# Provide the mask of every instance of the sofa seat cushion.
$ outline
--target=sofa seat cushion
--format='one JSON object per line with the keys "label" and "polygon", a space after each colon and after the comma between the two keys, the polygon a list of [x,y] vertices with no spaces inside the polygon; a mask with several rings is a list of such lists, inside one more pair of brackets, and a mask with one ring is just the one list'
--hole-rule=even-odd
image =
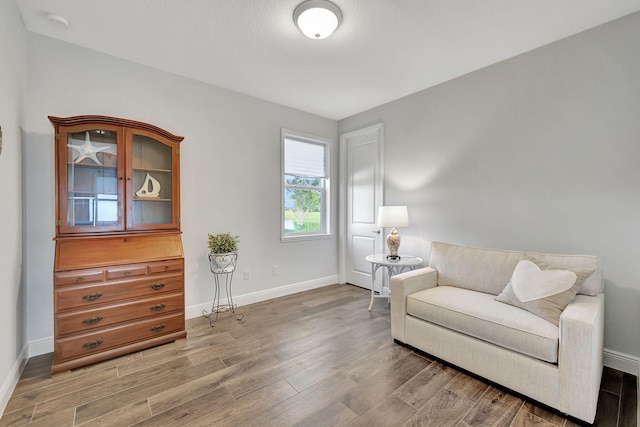
{"label": "sofa seat cushion", "polygon": [[519,353],[552,363],[558,363],[559,328],[551,323],[525,310],[496,301],[494,295],[450,286],[438,286],[408,295],[407,300],[407,314],[452,330],[483,340]]}

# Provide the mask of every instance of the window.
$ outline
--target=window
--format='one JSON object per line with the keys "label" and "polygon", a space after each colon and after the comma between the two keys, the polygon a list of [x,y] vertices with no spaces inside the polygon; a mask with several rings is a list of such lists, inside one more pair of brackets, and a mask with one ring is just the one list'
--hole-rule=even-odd
{"label": "window", "polygon": [[326,237],[330,234],[328,217],[329,207],[329,154],[330,140],[282,130],[283,150],[283,186],[282,237],[283,241],[293,238],[301,238]]}

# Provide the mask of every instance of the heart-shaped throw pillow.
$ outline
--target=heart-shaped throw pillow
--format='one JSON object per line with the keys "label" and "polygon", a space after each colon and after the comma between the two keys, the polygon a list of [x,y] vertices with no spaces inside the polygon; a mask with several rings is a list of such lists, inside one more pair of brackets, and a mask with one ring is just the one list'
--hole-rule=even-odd
{"label": "heart-shaped throw pillow", "polygon": [[[561,314],[566,307],[574,298],[578,290],[594,270],[566,270],[559,266],[552,270],[545,262],[533,259],[520,261],[515,268],[510,281],[496,298],[496,300],[528,311],[558,326]],[[563,291],[557,291],[568,286],[569,276],[560,279],[560,283],[555,283],[557,278],[556,273],[545,274],[550,271],[566,271],[575,275],[572,279],[575,283]],[[517,296],[514,288],[518,288],[519,294]],[[554,283],[557,288],[553,291]],[[519,298],[530,301],[525,302]],[[542,297],[545,293],[548,296]],[[564,278],[568,282],[563,282]],[[530,298],[539,298],[530,300]]]}
{"label": "heart-shaped throw pillow", "polygon": [[574,272],[567,270],[542,270],[533,262],[526,260],[522,260],[517,265],[512,275],[511,282],[512,288],[515,295],[521,302],[527,302],[548,297],[568,290],[576,283],[577,276]]}

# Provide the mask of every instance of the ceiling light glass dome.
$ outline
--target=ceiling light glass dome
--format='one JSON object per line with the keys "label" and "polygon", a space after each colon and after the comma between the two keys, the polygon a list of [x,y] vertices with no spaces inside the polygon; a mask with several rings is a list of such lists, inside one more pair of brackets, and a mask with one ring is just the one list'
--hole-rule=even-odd
{"label": "ceiling light glass dome", "polygon": [[314,39],[323,39],[331,35],[340,24],[342,19],[342,14],[339,8],[333,3],[327,0],[307,0],[296,7],[293,18],[295,23],[305,36]]}

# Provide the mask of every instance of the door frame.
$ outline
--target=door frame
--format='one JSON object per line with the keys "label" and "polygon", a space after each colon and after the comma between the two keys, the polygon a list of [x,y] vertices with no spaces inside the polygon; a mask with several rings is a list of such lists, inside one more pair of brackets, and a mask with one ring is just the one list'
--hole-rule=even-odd
{"label": "door frame", "polygon": [[377,160],[380,173],[378,180],[378,185],[380,185],[381,196],[381,200],[384,204],[384,128],[383,121],[369,126],[341,134],[339,139],[340,143],[339,186],[339,210],[338,214],[339,218],[338,237],[338,283],[342,284],[346,284],[347,250],[347,165],[347,139],[353,136],[374,131],[378,131],[379,137],[378,157]]}

